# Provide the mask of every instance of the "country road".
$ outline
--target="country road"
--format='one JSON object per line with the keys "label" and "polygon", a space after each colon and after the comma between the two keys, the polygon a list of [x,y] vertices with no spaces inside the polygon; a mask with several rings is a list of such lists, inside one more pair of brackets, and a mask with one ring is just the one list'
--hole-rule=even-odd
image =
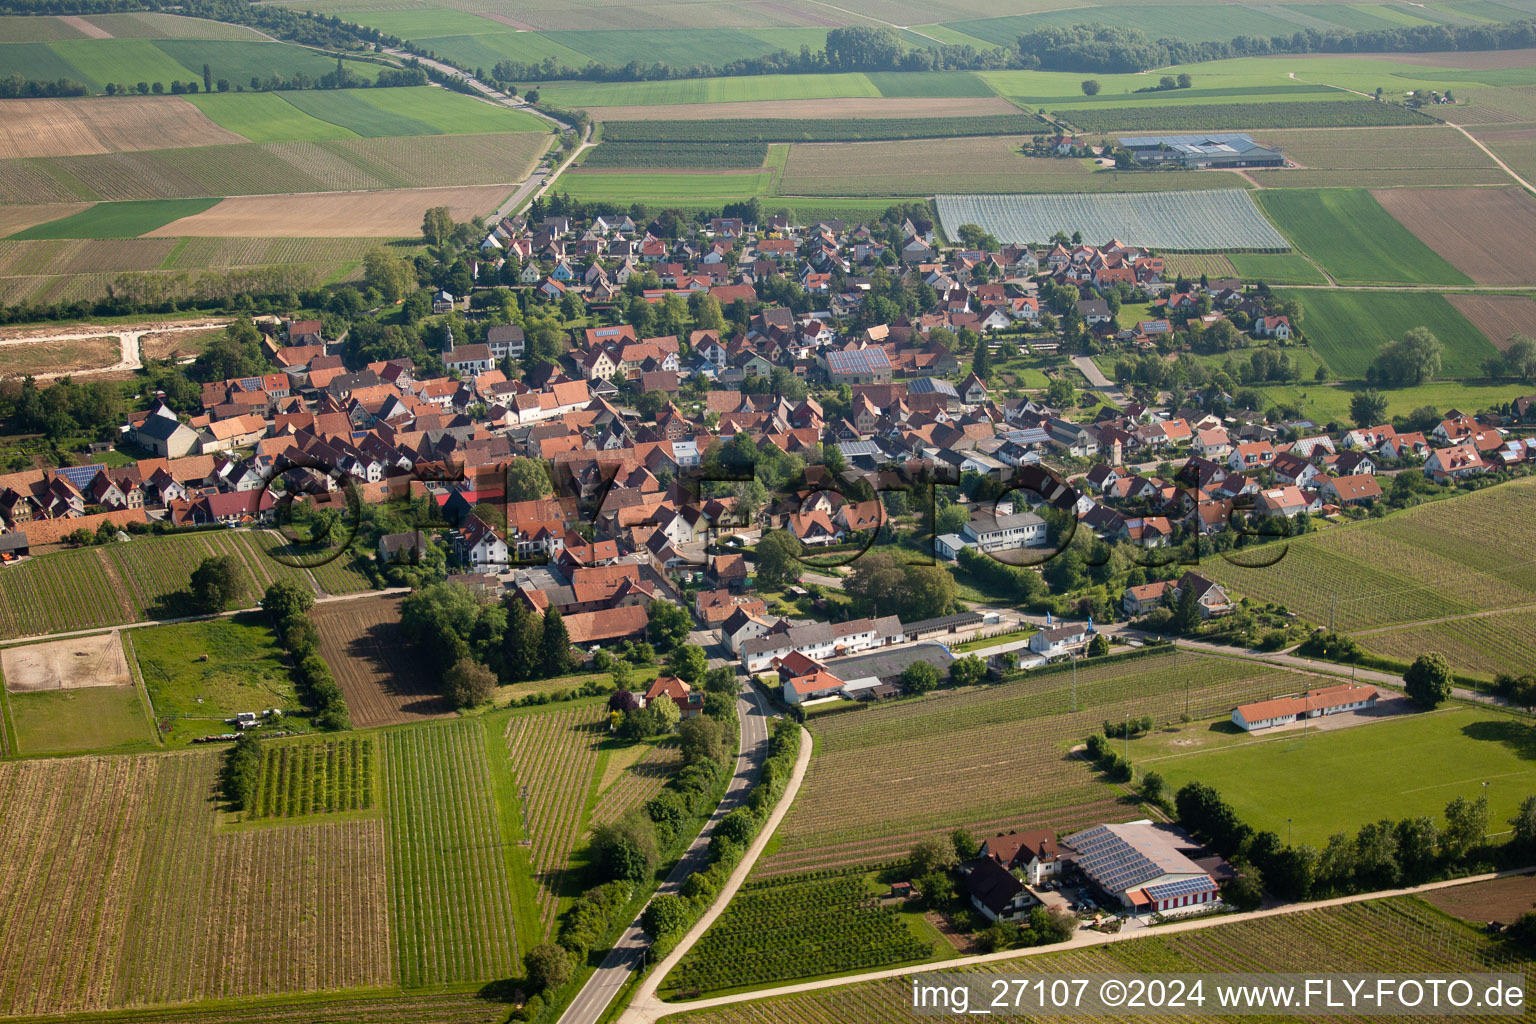
{"label": "country road", "polygon": [[[749,684],[749,691],[739,697],[740,747],[735,773],[722,800],[704,828],[691,844],[658,889],[656,895],[675,893],[689,876],[707,866],[708,844],[716,825],[724,815],[742,803],[755,780],[766,756],[769,721],[773,714],[765,705],[760,692]],[[637,918],[629,926],[559,1019],[559,1024],[596,1024],[649,946]]]}

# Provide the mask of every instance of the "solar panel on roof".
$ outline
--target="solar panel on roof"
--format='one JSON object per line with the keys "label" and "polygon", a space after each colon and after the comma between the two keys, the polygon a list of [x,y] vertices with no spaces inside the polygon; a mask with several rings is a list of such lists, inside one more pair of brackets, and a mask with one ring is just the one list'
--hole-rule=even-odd
{"label": "solar panel on roof", "polygon": [[105,464],[92,464],[82,466],[62,467],[57,471],[59,475],[63,476],[78,489],[83,489],[94,479],[98,472],[105,468]]}
{"label": "solar panel on roof", "polygon": [[1213,887],[1209,877],[1200,876],[1147,886],[1146,890],[1149,896],[1159,900],[1179,897],[1206,891]]}
{"label": "solar panel on roof", "polygon": [[242,389],[247,391],[260,390],[262,381],[261,377],[248,377],[239,379],[239,384]]}

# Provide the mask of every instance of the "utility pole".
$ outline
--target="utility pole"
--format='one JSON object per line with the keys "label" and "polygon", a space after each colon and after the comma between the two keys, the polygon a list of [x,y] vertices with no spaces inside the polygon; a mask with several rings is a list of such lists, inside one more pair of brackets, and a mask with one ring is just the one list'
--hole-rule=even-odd
{"label": "utility pole", "polygon": [[1071,701],[1073,713],[1076,709],[1077,663],[1077,656],[1073,653],[1072,660],[1073,673]]}
{"label": "utility pole", "polygon": [[1129,753],[1128,749],[1129,737],[1129,716],[1127,711],[1125,715],[1124,738],[1124,755],[1127,762],[1129,762]]}
{"label": "utility pole", "polygon": [[1335,632],[1335,620],[1337,600],[1337,594],[1332,594],[1330,598],[1329,633]]}
{"label": "utility pole", "polygon": [[1288,825],[1288,837],[1287,841],[1288,845],[1293,845],[1293,818],[1288,817],[1287,821]]}

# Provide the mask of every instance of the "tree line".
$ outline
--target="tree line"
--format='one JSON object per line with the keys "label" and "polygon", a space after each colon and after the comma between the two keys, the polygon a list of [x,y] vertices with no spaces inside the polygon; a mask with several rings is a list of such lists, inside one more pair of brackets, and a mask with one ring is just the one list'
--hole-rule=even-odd
{"label": "tree line", "polygon": [[[1287,36],[1240,35],[1228,40],[1195,41],[1166,37],[1154,39],[1139,29],[1093,23],[1041,27],[1018,36],[1013,45],[990,48],[951,44],[910,47],[889,27],[853,26],[829,30],[822,49],[801,48],[719,63],[695,62],[685,66],[633,60],[621,65],[590,62],[578,68],[549,57],[539,61],[500,61],[491,68],[490,78],[503,83],[558,80],[637,81],[730,76],[871,71],[1038,69],[1072,72],[1125,73],[1246,56],[1293,53],[1426,52],[1448,50],[1498,50],[1536,46],[1536,22],[1526,19],[1500,24],[1406,26],[1373,30],[1302,30]],[[429,48],[408,43],[407,48],[422,55],[437,56]],[[1171,88],[1181,88],[1176,77]]]}

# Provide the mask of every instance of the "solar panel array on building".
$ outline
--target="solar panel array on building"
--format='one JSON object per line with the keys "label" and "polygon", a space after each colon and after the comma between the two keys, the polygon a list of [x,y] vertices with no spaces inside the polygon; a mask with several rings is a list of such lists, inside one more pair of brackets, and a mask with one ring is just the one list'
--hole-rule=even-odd
{"label": "solar panel array on building", "polygon": [[1129,151],[1139,163],[1150,165],[1175,165],[1187,167],[1279,167],[1284,165],[1284,157],[1280,149],[1259,143],[1247,134],[1205,134],[1122,137],[1117,141],[1120,147]]}
{"label": "solar panel array on building", "polygon": [[1184,851],[1200,851],[1179,829],[1146,821],[1104,824],[1067,836],[1062,845],[1072,849],[1077,867],[1105,892],[1118,898],[1125,907],[1137,912],[1166,912],[1197,908],[1219,902],[1218,885],[1209,872]]}

